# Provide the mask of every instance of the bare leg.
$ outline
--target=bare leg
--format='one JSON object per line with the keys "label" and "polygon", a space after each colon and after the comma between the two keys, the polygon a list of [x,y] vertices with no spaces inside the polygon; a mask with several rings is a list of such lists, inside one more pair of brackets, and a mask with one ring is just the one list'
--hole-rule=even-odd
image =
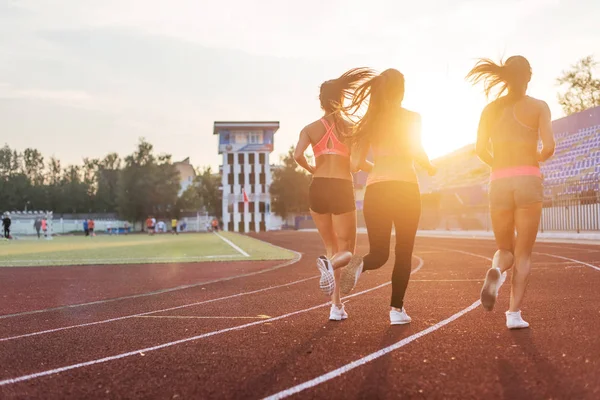
{"label": "bare leg", "polygon": [[338,251],[330,260],[334,269],[335,283],[335,289],[332,298],[332,304],[341,305],[340,292],[340,282],[341,268],[346,266],[349,262],[355,250],[356,238],[356,211],[352,211],[344,214],[332,216],[333,226],[337,239]]}
{"label": "bare leg", "polygon": [[509,312],[516,312],[520,310],[531,268],[531,254],[536,240],[542,209],[542,203],[536,203],[526,207],[515,210],[515,218],[517,233],[515,252],[516,261],[512,276],[512,285]]}
{"label": "bare leg", "polygon": [[[326,256],[330,261],[338,251],[338,241],[333,226],[332,214],[319,214],[311,211],[311,215],[326,249]],[[335,285],[331,298],[332,299],[332,303],[339,307],[342,306],[337,280],[335,276],[338,275],[334,273]],[[324,291],[323,286],[324,282],[321,282],[321,286]]]}
{"label": "bare leg", "polygon": [[513,210],[493,209],[491,211],[493,229],[498,249],[494,255],[491,268],[487,271],[486,278],[481,293],[481,302],[484,308],[489,311],[493,310],[497,297],[499,288],[502,284],[502,274],[512,267],[514,260],[513,252],[514,240],[514,231],[515,227]]}

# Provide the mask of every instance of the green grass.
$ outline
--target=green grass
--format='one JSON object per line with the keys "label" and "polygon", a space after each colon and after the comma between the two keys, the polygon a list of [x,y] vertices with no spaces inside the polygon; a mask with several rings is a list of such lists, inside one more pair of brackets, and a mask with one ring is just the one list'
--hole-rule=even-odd
{"label": "green grass", "polygon": [[56,237],[52,240],[22,240],[0,241],[0,267],[40,266],[106,264],[129,264],[215,261],[250,260],[284,260],[294,258],[294,253],[259,240],[233,233],[225,232],[220,233],[251,256],[245,257],[215,234],[186,234],[175,236],[164,234],[152,236],[142,235],[97,236],[93,238],[73,236]]}

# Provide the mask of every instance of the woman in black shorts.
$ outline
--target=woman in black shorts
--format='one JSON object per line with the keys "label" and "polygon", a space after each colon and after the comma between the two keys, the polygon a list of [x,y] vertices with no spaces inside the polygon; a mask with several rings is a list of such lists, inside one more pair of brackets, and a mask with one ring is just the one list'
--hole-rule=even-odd
{"label": "woman in black shorts", "polygon": [[[324,82],[320,89],[320,103],[325,115],[320,119],[308,125],[301,131],[294,155],[296,162],[314,176],[309,191],[309,203],[312,216],[326,249],[326,255],[317,258],[317,265],[321,273],[320,287],[323,292],[332,297],[332,304],[330,312],[330,320],[338,320],[346,319],[347,315],[341,302],[338,282],[339,278],[339,269],[348,263],[355,249],[356,233],[356,211],[350,159],[350,149],[344,142],[344,134],[350,132],[351,124],[341,118],[339,112],[345,99],[349,97],[353,89],[372,76],[372,72],[366,68],[352,69],[336,79]],[[312,146],[316,161],[316,166],[310,165],[303,154],[310,144]]]}

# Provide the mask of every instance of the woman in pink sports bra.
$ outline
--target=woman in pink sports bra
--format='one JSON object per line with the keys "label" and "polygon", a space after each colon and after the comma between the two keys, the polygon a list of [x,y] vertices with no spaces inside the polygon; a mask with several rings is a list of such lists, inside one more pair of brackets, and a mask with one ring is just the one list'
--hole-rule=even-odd
{"label": "woman in pink sports bra", "polygon": [[[499,64],[487,59],[480,60],[466,77],[474,83],[483,82],[486,96],[499,84],[500,90],[496,99],[485,107],[481,115],[477,138],[477,154],[482,161],[491,167],[489,198],[493,229],[498,249],[493,257],[492,267],[488,270],[481,294],[481,301],[484,308],[490,312],[495,304],[499,289],[506,276],[506,271],[512,268],[512,283],[509,309],[506,313],[506,324],[509,329],[527,328],[529,324],[521,317],[521,306],[531,267],[531,256],[537,233],[542,211],[543,195],[543,184],[539,164],[553,156],[555,145],[549,107],[545,102],[525,95],[531,78],[531,66],[523,56],[514,56]],[[541,138],[542,148],[538,152],[538,142]],[[491,142],[492,152],[488,151]]]}
{"label": "woman in pink sports bra", "polygon": [[[331,298],[330,320],[342,320],[348,317],[340,298],[340,291],[338,283],[339,269],[347,264],[354,251],[356,238],[356,212],[353,182],[350,165],[350,149],[345,143],[343,133],[351,129],[351,125],[340,117],[340,112],[343,102],[360,83],[372,76],[372,72],[364,67],[348,71],[338,78],[324,82],[320,89],[320,103],[325,115],[320,119],[308,125],[301,131],[294,155],[298,164],[312,174],[313,178],[309,190],[309,202],[311,214],[326,249],[326,255],[317,258],[317,266],[321,274],[320,289]],[[308,146],[312,146],[315,158],[316,165],[312,166],[307,162],[304,153]]]}

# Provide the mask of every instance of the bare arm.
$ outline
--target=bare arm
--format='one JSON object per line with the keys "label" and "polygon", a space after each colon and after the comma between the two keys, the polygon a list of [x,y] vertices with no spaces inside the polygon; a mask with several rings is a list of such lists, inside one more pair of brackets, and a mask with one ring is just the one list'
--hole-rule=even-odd
{"label": "bare arm", "polygon": [[414,131],[412,133],[414,136],[414,158],[417,163],[422,167],[427,170],[429,175],[434,175],[437,171],[435,167],[431,162],[423,147],[422,143],[421,132],[421,118],[418,114],[415,121]]}
{"label": "bare arm", "polygon": [[551,113],[547,103],[543,102],[542,109],[540,113],[539,126],[540,137],[542,142],[542,148],[538,154],[538,161],[543,162],[547,160],[553,156],[555,149],[555,141],[551,121]]}
{"label": "bare arm", "polygon": [[315,167],[309,164],[304,154],[305,151],[311,143],[310,138],[306,131],[302,130],[297,144],[294,151],[294,158],[298,165],[299,165],[310,173],[314,173]]}
{"label": "bare arm", "polygon": [[362,141],[364,142],[356,146],[352,149],[351,158],[351,169],[353,173],[361,170],[370,173],[373,167],[373,163],[367,160],[367,157],[370,147],[366,141]]}
{"label": "bare arm", "polygon": [[489,150],[488,146],[490,139],[489,122],[490,116],[490,112],[488,106],[482,112],[477,133],[476,152],[481,161],[491,167],[493,162],[493,157]]}

